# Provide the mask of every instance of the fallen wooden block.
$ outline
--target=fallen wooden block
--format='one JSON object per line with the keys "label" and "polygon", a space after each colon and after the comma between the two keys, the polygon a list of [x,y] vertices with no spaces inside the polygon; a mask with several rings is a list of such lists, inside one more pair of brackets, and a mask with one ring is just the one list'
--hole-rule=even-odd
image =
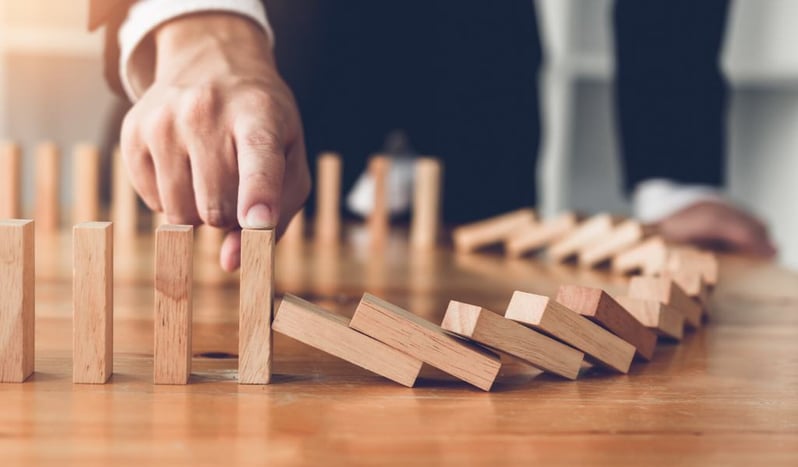
{"label": "fallen wooden block", "polygon": [[682,247],[678,248],[672,248],[669,253],[667,267],[667,271],[674,272],[688,270],[698,271],[702,276],[707,285],[711,287],[716,285],[718,280],[719,270],[718,260],[716,255],[712,253],[688,247]]}
{"label": "fallen wooden block", "polygon": [[563,238],[557,241],[550,246],[547,251],[547,255],[552,259],[560,262],[565,261],[577,255],[579,251],[611,231],[618,221],[611,214],[601,213],[591,217],[580,224]]}
{"label": "fallen wooden block", "polygon": [[361,300],[350,323],[350,327],[366,334],[398,350],[488,392],[500,370],[501,363],[497,355],[485,349],[458,339],[446,333],[442,328],[392,304],[366,293]]}
{"label": "fallen wooden block", "polygon": [[559,287],[557,295],[555,300],[566,307],[590,319],[613,333],[636,348],[637,355],[648,361],[652,359],[656,345],[657,338],[656,334],[644,326],[621,305],[608,294],[601,289],[571,285],[564,285]]}
{"label": "fallen wooden block", "polygon": [[628,220],[623,222],[613,229],[579,251],[578,260],[579,264],[590,267],[594,267],[602,264],[612,259],[612,257],[627,250],[644,239],[648,230],[636,220]]}
{"label": "fallen wooden block", "polygon": [[315,229],[315,240],[322,242],[334,242],[339,240],[341,228],[341,216],[340,211],[342,160],[338,153],[327,152],[320,155],[317,160],[316,206]]}
{"label": "fallen wooden block", "polygon": [[403,385],[409,387],[413,387],[422,367],[421,361],[349,327],[349,320],[341,316],[331,313],[312,303],[286,293],[277,311],[272,326],[273,330],[315,348]]}
{"label": "fallen wooden block", "polygon": [[410,232],[410,243],[412,247],[419,249],[428,249],[434,247],[437,242],[440,223],[441,188],[442,178],[442,165],[439,159],[427,157],[416,159],[415,166],[415,175],[413,205]]}
{"label": "fallen wooden block", "polygon": [[34,337],[35,329],[34,318],[35,294],[34,222],[30,220],[0,220],[0,382],[24,382],[34,372]]}
{"label": "fallen wooden block", "polygon": [[506,319],[500,315],[486,309],[456,301],[450,302],[440,327],[446,330],[522,360],[544,371],[573,380],[577,378],[584,354],[579,351],[513,321]]}
{"label": "fallen wooden block", "polygon": [[647,300],[637,299],[626,296],[614,296],[615,300],[639,321],[645,326],[653,330],[662,336],[678,340],[682,340],[685,322],[684,315],[677,310],[657,300]]}
{"label": "fallen wooden block", "polygon": [[20,147],[16,144],[9,142],[4,142],[0,144],[0,219],[16,219],[21,217],[21,201],[22,159]]}
{"label": "fallen wooden block", "polygon": [[667,246],[664,240],[658,236],[654,236],[631,248],[616,255],[611,262],[611,269],[615,272],[623,274],[628,274],[636,272],[641,272],[646,275],[652,275],[661,272],[665,267],[668,250]]}
{"label": "fallen wooden block", "polygon": [[532,209],[524,208],[480,221],[460,226],[454,229],[452,233],[455,247],[458,252],[465,253],[502,242],[516,231],[535,222],[535,215]]}
{"label": "fallen wooden block", "polygon": [[274,249],[275,235],[272,229],[261,230],[243,229],[241,233],[241,264],[239,318],[239,358],[238,379],[240,384],[269,384],[271,379],[272,357],[272,331],[274,268]]}
{"label": "fallen wooden block", "polygon": [[95,145],[81,144],[75,147],[73,154],[73,189],[74,193],[73,208],[73,224],[100,220],[99,210],[100,192],[99,186],[100,178],[100,151]]}
{"label": "fallen wooden block", "polygon": [[57,232],[60,226],[60,155],[58,149],[54,143],[43,143],[37,147],[36,153],[35,206],[35,223],[37,231],[47,233]]}
{"label": "fallen wooden block", "polygon": [[587,359],[622,373],[628,373],[635,351],[635,347],[622,339],[563,305],[548,297],[517,291],[513,295],[505,313],[505,317],[544,332],[585,353]]}
{"label": "fallen wooden block", "polygon": [[510,256],[519,257],[543,248],[555,241],[562,238],[570,232],[577,226],[578,219],[575,213],[567,212],[555,217],[548,219],[536,224],[532,223],[525,226],[512,233],[505,241],[505,250]]}
{"label": "fallen wooden block", "polygon": [[389,187],[389,176],[391,164],[391,160],[389,156],[377,155],[370,158],[368,166],[368,170],[374,182],[374,201],[371,213],[369,214],[367,223],[371,245],[377,247],[384,245],[389,234],[390,226]]}
{"label": "fallen wooden block", "polygon": [[670,277],[664,276],[636,276],[631,278],[629,285],[628,296],[639,299],[652,300],[657,300],[670,306],[682,313],[685,318],[687,326],[691,328],[697,328],[701,326],[702,322],[702,312],[701,307],[684,292]]}

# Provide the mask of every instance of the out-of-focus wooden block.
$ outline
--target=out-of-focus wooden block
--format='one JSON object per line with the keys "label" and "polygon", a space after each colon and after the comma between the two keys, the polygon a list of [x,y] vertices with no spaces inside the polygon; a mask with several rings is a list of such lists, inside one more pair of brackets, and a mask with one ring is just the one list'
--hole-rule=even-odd
{"label": "out-of-focus wooden block", "polygon": [[422,361],[408,355],[349,327],[349,320],[343,317],[329,312],[314,304],[292,295],[286,293],[278,309],[272,326],[275,331],[297,340],[303,343],[408,387],[413,387],[421,369]]}
{"label": "out-of-focus wooden block", "polygon": [[646,360],[652,359],[656,345],[657,335],[643,325],[621,305],[608,294],[601,289],[571,285],[561,285],[558,290],[556,301],[568,308],[590,319],[613,333],[635,347],[639,356]]}
{"label": "out-of-focus wooden block", "polygon": [[598,266],[612,259],[612,257],[634,246],[645,238],[647,231],[645,227],[635,220],[628,220],[623,222],[613,229],[579,251],[578,259],[579,263],[585,266],[592,267]]}
{"label": "out-of-focus wooden block", "polygon": [[138,202],[137,195],[128,177],[121,154],[118,148],[114,150],[112,158],[112,217],[114,225],[114,233],[117,239],[122,239],[127,240],[132,239],[136,236],[138,228]]}
{"label": "out-of-focus wooden block", "polygon": [[2,142],[0,145],[0,219],[16,219],[21,217],[21,181],[22,177],[21,166],[21,152],[20,148],[17,144],[10,142]]}
{"label": "out-of-focus wooden block", "polygon": [[615,300],[620,304],[641,323],[645,326],[653,330],[662,336],[678,340],[682,340],[685,321],[683,314],[671,307],[657,300],[648,300],[636,299],[625,296],[615,296]]}
{"label": "out-of-focus wooden block", "polygon": [[434,247],[437,241],[440,222],[442,167],[440,160],[428,157],[416,159],[415,166],[415,174],[413,206],[410,236],[411,247],[425,249]]}
{"label": "out-of-focus wooden block", "polygon": [[23,382],[34,372],[34,337],[35,327],[34,320],[35,292],[34,223],[30,220],[0,220],[0,382]]}
{"label": "out-of-focus wooden block", "polygon": [[638,272],[648,275],[656,274],[662,271],[665,267],[668,251],[665,241],[660,236],[654,236],[619,254],[612,258],[611,269],[615,272],[623,274]]}
{"label": "out-of-focus wooden block", "polygon": [[60,156],[57,146],[53,143],[41,143],[36,150],[36,179],[35,184],[36,188],[35,203],[35,223],[37,232],[50,233],[57,232],[60,226]]}
{"label": "out-of-focus wooden block", "polygon": [[510,256],[519,257],[545,247],[555,241],[562,238],[577,227],[578,221],[577,214],[568,212],[549,219],[545,219],[540,223],[528,225],[514,232],[505,241],[505,250]]}
{"label": "out-of-focus wooden block", "polygon": [[96,146],[88,144],[81,144],[75,147],[73,154],[73,190],[74,194],[73,205],[73,220],[75,224],[99,220],[100,212],[99,195],[100,153]]}
{"label": "out-of-focus wooden block", "polygon": [[457,227],[452,232],[454,244],[457,251],[462,253],[469,252],[488,246],[503,242],[515,232],[536,222],[533,209],[524,208],[476,222]]}
{"label": "out-of-focus wooden block", "polygon": [[157,228],[163,225],[169,225],[169,221],[165,212],[160,212],[152,211],[151,216],[152,225],[157,231]]}
{"label": "out-of-focus wooden block", "polygon": [[635,351],[635,347],[622,339],[563,305],[548,297],[517,291],[513,295],[505,313],[505,317],[546,333],[585,353],[587,358],[606,367],[622,373],[628,373]]}
{"label": "out-of-focus wooden block", "polygon": [[88,222],[75,225],[73,232],[73,383],[103,384],[111,377],[113,370],[113,230],[111,222]]}
{"label": "out-of-focus wooden block", "polygon": [[283,235],[280,240],[280,243],[284,245],[300,245],[304,242],[305,226],[305,214],[304,209],[300,209],[293,217],[289,223]]}
{"label": "out-of-focus wooden block", "polygon": [[379,246],[383,245],[389,235],[390,223],[390,210],[388,197],[389,193],[389,176],[391,164],[390,156],[375,155],[370,158],[368,166],[368,170],[374,182],[374,201],[371,213],[369,214],[367,224],[370,237],[370,241],[373,246]]}
{"label": "out-of-focus wooden block", "polygon": [[155,266],[154,364],[154,384],[186,384],[190,378],[192,351],[192,316],[193,300],[192,296],[193,268],[193,227],[188,225],[174,225],[164,224],[156,229]]}
{"label": "out-of-focus wooden block", "polygon": [[632,298],[651,300],[656,300],[668,305],[682,313],[686,320],[685,324],[691,328],[697,328],[701,326],[702,322],[702,312],[701,307],[684,292],[670,277],[664,276],[653,277],[651,276],[636,276],[631,278],[629,286],[628,296]]}
{"label": "out-of-focus wooden block", "polygon": [[484,308],[456,301],[450,301],[442,322],[441,327],[446,330],[522,360],[544,371],[573,380],[577,378],[584,357],[584,353],[515,322]]}
{"label": "out-of-focus wooden block", "polygon": [[331,242],[339,240],[341,228],[341,215],[340,210],[342,166],[342,159],[338,153],[327,152],[320,155],[317,161],[316,206],[315,229],[315,240],[323,242]]}
{"label": "out-of-focus wooden block", "polygon": [[448,334],[438,326],[392,304],[366,293],[361,300],[350,323],[351,327],[419,360],[488,392],[500,370],[501,362],[497,355],[485,349],[458,339]]}
{"label": "out-of-focus wooden block", "polygon": [[716,285],[718,280],[719,270],[718,260],[716,255],[710,252],[702,251],[689,247],[671,248],[668,258],[667,270],[672,272],[684,270],[694,270],[699,272],[702,276],[705,282],[711,287]]}
{"label": "out-of-focus wooden block", "polygon": [[271,326],[273,310],[274,264],[274,248],[275,236],[273,230],[256,230],[244,229],[241,234],[241,265],[239,327],[239,384],[269,384],[271,376],[272,356],[272,335]]}
{"label": "out-of-focus wooden block", "polygon": [[612,230],[618,220],[611,215],[606,213],[601,213],[591,217],[580,224],[563,238],[557,241],[550,246],[547,251],[547,255],[553,260],[562,262],[577,255],[579,251]]}

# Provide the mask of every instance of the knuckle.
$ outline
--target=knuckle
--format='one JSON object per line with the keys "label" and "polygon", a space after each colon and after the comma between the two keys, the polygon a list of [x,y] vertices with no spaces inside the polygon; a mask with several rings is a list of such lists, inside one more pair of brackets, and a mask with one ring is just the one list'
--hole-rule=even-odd
{"label": "knuckle", "polygon": [[202,221],[192,214],[178,211],[173,211],[171,212],[167,212],[166,216],[170,224],[191,225],[199,225]]}
{"label": "knuckle", "polygon": [[200,217],[205,224],[215,227],[225,227],[230,224],[231,218],[227,212],[227,211],[219,207],[206,206],[208,207],[201,208],[199,212]]}
{"label": "knuckle", "polygon": [[190,129],[195,129],[203,126],[207,126],[214,120],[213,117],[218,110],[220,99],[218,87],[211,83],[201,85],[197,86],[187,91],[182,100],[180,111],[178,118],[179,122],[184,126]]}
{"label": "knuckle", "polygon": [[170,140],[173,133],[174,117],[174,112],[167,104],[152,111],[147,120],[144,130],[145,137],[150,143],[157,142],[164,142]]}

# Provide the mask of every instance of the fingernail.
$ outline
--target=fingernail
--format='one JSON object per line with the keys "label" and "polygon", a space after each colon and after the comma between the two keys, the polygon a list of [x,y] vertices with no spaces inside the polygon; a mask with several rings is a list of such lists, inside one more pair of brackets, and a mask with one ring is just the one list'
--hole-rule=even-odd
{"label": "fingernail", "polygon": [[245,217],[246,225],[242,226],[243,228],[257,229],[274,228],[274,220],[272,217],[272,212],[270,208],[263,204],[257,204],[250,208]]}

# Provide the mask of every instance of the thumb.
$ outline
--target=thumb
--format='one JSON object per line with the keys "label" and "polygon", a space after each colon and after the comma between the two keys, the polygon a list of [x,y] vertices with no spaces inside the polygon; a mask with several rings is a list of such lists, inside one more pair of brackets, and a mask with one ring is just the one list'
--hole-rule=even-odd
{"label": "thumb", "polygon": [[285,169],[285,145],[273,125],[269,125],[267,121],[246,121],[237,124],[234,133],[237,155],[239,174],[238,201],[238,221],[242,228],[273,228],[279,223],[282,187]]}

